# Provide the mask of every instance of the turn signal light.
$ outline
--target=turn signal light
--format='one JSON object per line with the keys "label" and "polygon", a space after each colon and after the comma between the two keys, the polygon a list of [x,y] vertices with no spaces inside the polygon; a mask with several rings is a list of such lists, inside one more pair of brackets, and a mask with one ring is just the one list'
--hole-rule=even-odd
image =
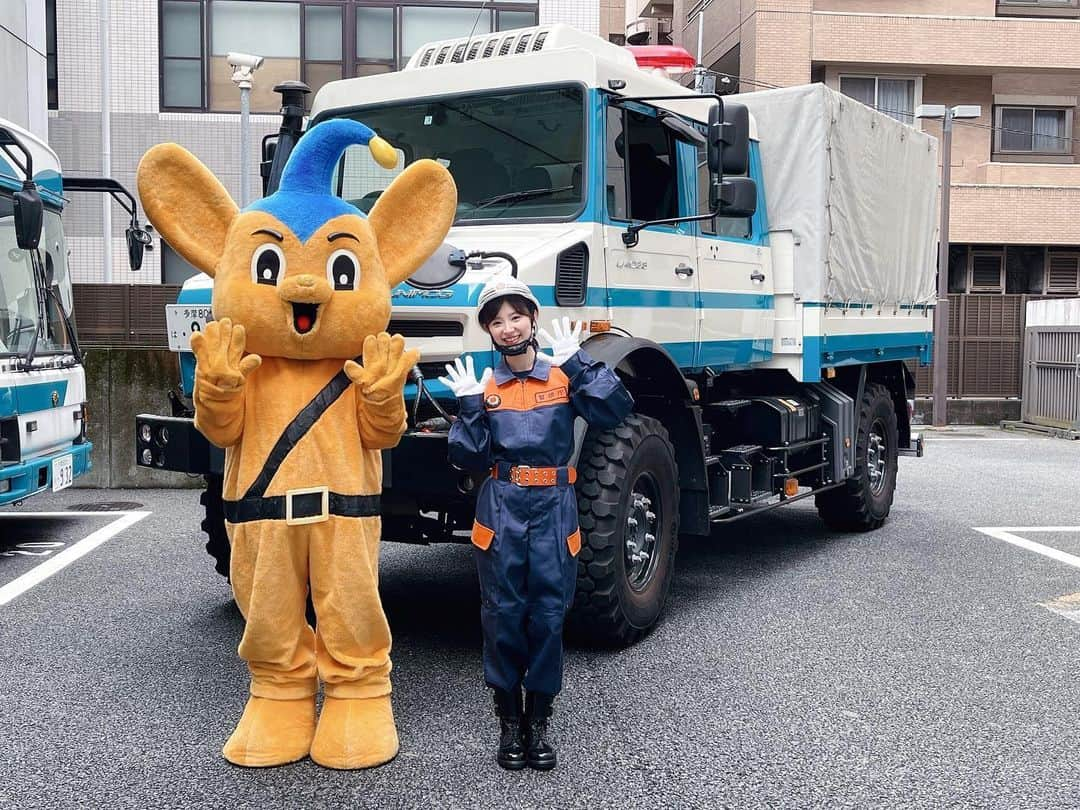
{"label": "turn signal light", "polygon": [[591,333],[607,332],[611,330],[611,322],[608,320],[594,320],[589,322],[588,331]]}
{"label": "turn signal light", "polygon": [[797,478],[787,478],[784,483],[784,493],[786,497],[793,497],[798,494],[799,484]]}

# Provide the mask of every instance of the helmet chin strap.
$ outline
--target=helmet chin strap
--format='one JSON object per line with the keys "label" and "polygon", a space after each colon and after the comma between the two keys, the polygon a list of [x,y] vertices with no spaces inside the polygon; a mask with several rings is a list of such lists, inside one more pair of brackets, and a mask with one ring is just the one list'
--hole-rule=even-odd
{"label": "helmet chin strap", "polygon": [[528,350],[530,346],[538,351],[539,347],[536,337],[536,325],[535,320],[532,323],[532,332],[529,337],[516,344],[508,346],[501,345],[492,338],[493,345],[497,352],[506,357],[519,356],[523,354]]}

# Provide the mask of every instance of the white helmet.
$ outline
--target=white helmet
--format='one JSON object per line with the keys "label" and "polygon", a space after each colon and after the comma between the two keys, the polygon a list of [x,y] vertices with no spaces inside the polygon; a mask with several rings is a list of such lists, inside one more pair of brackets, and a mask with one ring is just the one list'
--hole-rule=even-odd
{"label": "white helmet", "polygon": [[477,312],[483,309],[486,304],[493,300],[511,295],[518,295],[529,301],[539,310],[540,305],[538,300],[527,284],[512,276],[507,274],[496,276],[487,282],[480,293],[477,304]]}

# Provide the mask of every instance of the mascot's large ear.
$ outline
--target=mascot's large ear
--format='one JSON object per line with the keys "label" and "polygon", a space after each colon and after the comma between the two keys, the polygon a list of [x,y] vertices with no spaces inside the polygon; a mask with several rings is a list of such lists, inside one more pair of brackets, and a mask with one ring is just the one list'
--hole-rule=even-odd
{"label": "mascot's large ear", "polygon": [[441,164],[429,159],[422,159],[413,163],[399,175],[379,197],[367,218],[377,239],[380,256],[390,285],[395,286],[405,280],[422,265],[443,242],[456,214],[457,192],[452,176]]}
{"label": "mascot's large ear", "polygon": [[229,227],[239,211],[226,189],[196,157],[177,144],[169,143],[152,147],[141,160],[137,172],[138,192],[148,218],[169,245],[195,267],[212,277],[223,251]]}

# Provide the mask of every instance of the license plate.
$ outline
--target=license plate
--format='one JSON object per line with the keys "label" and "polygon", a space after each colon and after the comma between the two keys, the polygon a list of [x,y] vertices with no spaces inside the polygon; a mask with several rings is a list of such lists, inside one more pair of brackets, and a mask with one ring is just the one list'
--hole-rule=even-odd
{"label": "license plate", "polygon": [[52,460],[52,490],[55,492],[66,488],[72,485],[73,481],[73,457],[69,454]]}
{"label": "license plate", "polygon": [[190,338],[193,333],[204,330],[207,323],[213,320],[211,305],[193,305],[173,304],[166,306],[166,325],[170,351],[190,351]]}

